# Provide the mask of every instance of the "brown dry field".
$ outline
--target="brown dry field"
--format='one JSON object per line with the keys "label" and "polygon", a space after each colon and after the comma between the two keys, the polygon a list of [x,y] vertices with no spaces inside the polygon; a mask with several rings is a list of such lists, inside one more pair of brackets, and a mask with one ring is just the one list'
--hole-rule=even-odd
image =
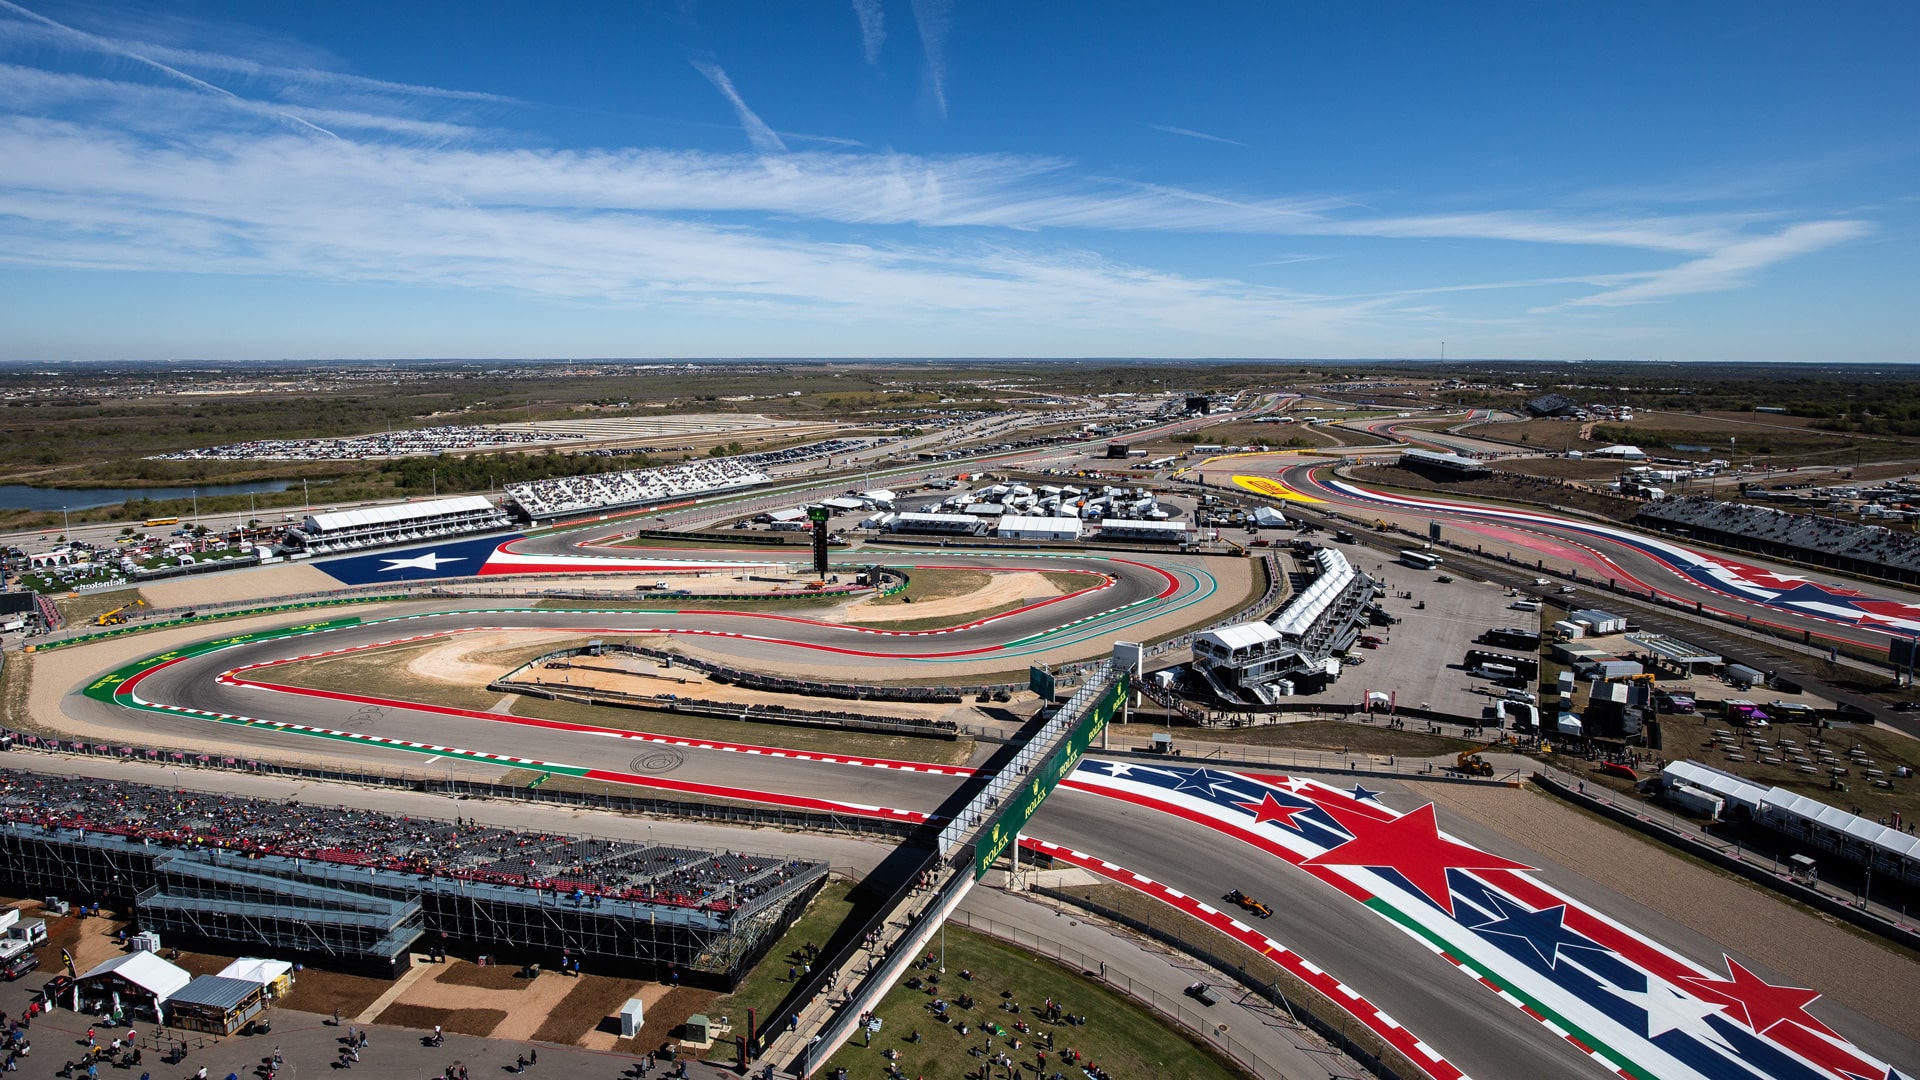
{"label": "brown dry field", "polygon": [[641,980],[580,976],[577,983],[558,1006],[551,1011],[531,1035],[531,1040],[580,1045],[589,1033],[595,1032],[606,1018],[617,1015],[622,1005],[629,999],[636,996],[645,984]]}
{"label": "brown dry field", "polygon": [[436,981],[442,985],[470,987],[487,990],[524,990],[533,984],[531,980],[520,977],[519,969],[510,965],[496,965],[482,966],[450,959]]}
{"label": "brown dry field", "polygon": [[436,1008],[400,1003],[395,1003],[382,1011],[376,1021],[380,1024],[422,1030],[430,1030],[437,1025],[449,1033],[486,1037],[509,1015],[504,1010],[473,1008]]}
{"label": "brown dry field", "polygon": [[1449,812],[1465,816],[1571,868],[1595,883],[1795,980],[1794,985],[1811,986],[1907,1038],[1920,1038],[1920,1010],[1912,1009],[1912,989],[1917,985],[1915,963],[1880,942],[1862,937],[1761,887],[1718,872],[1532,788],[1522,790],[1409,781],[1408,788]]}
{"label": "brown dry field", "polygon": [[309,967],[299,973],[293,990],[284,1001],[287,1006],[320,1015],[338,1014],[344,1020],[358,1016],[373,1004],[392,985],[389,980],[332,972]]}

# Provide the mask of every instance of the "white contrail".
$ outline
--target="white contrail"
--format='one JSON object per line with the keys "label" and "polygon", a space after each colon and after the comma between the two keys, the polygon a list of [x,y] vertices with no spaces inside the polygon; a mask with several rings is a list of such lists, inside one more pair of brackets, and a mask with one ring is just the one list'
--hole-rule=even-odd
{"label": "white contrail", "polygon": [[860,24],[866,62],[870,65],[877,65],[880,50],[885,38],[884,13],[881,0],[853,0],[853,6]]}
{"label": "white contrail", "polygon": [[951,0],[913,0],[913,9],[926,56],[929,85],[934,102],[942,118],[947,117],[948,107],[945,85],[946,81],[945,42],[951,27]]}
{"label": "white contrail", "polygon": [[763,154],[787,153],[787,147],[777,134],[749,108],[735,88],[726,72],[715,64],[699,60],[690,60],[691,64],[705,76],[731,103],[752,145]]}
{"label": "white contrail", "polygon": [[[236,102],[253,103],[223,88],[207,82],[178,69],[135,52],[118,43],[66,25],[7,0],[0,0],[0,7],[59,32],[87,47],[131,60],[199,89]],[[282,120],[336,140],[341,139],[335,133],[290,113],[268,107],[268,111]]]}

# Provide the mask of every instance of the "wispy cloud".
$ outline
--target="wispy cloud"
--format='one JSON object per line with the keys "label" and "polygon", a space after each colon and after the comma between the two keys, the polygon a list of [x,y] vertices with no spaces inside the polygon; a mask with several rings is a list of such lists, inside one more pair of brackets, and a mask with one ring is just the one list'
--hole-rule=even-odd
{"label": "wispy cloud", "polygon": [[1650,273],[1638,282],[1567,302],[1569,307],[1613,307],[1650,302],[1690,294],[1723,291],[1744,286],[1760,271],[1779,263],[1864,236],[1872,229],[1860,221],[1837,220],[1799,223],[1769,235],[1731,241],[1706,256],[1675,267]]}
{"label": "wispy cloud", "polygon": [[886,35],[882,0],[851,0],[859,23],[866,63],[877,66],[880,51]]}
{"label": "wispy cloud", "polygon": [[724,70],[716,64],[696,59],[690,61],[722,94],[733,107],[751,144],[763,154],[785,154],[788,148],[778,135],[747,105]]}
{"label": "wispy cloud", "polygon": [[[753,152],[719,154],[640,148],[569,150],[517,144],[475,118],[516,104],[492,95],[335,75],[302,62],[264,63],[172,46],[149,48],[51,24],[9,0],[0,0],[0,112],[0,264],[440,285],[614,309],[761,316],[827,325],[849,316],[884,325],[1007,325],[1050,334],[1139,326],[1260,351],[1304,348],[1389,322],[1462,320],[1535,326],[1750,283],[1773,266],[1865,235],[1868,223],[1771,210],[1673,215],[1586,209],[1383,214],[1340,194],[1280,195],[1198,190],[1092,174],[1070,159],[1022,154],[919,155],[870,151],[837,136],[781,135],[754,113],[718,63],[692,61],[733,108]],[[1495,242],[1565,252],[1547,277],[1466,285],[1450,279],[1369,293],[1281,289],[1218,276],[1177,273],[1090,251],[1129,231],[1321,238],[1344,259],[1428,240]],[[1529,312],[1521,301],[1462,315],[1445,295],[1536,288],[1571,299]],[[948,5],[924,0],[914,6],[942,104]],[[86,73],[33,66],[50,47],[99,59]],[[1621,272],[1621,251],[1652,253],[1655,269]],[[338,138],[285,122],[291,99],[302,117]],[[1606,272],[1578,273],[1589,253]],[[1171,134],[1232,142],[1203,133],[1161,128]],[[1268,266],[1323,256],[1282,255]]]}
{"label": "wispy cloud", "polygon": [[1246,144],[1237,140],[1180,127],[1156,124],[1148,124],[1150,129],[1169,134],[1190,138],[1244,147]]}
{"label": "wispy cloud", "polygon": [[927,86],[932,103],[943,120],[948,114],[948,102],[946,89],[947,69],[945,54],[946,40],[951,30],[952,12],[952,0],[913,0],[912,8],[925,53]]}

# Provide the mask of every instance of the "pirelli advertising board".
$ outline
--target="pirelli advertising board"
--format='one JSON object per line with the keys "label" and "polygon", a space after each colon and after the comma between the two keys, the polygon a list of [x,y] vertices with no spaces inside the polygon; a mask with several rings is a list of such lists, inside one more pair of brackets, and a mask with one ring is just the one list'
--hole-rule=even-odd
{"label": "pirelli advertising board", "polygon": [[1089,747],[1098,739],[1110,720],[1117,715],[1131,688],[1131,676],[1124,672],[1097,700],[1086,716],[1048,760],[1035,770],[1028,783],[1015,794],[993,823],[989,831],[976,848],[975,880],[985,875],[1038,810],[1048,794],[1075,769]]}

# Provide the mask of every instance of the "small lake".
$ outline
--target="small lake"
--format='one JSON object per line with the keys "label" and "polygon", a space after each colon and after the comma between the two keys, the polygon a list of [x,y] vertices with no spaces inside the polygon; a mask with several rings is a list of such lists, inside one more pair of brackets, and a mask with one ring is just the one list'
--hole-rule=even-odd
{"label": "small lake", "polygon": [[78,510],[104,506],[117,506],[130,499],[150,498],[155,500],[188,499],[195,495],[206,496],[280,492],[298,484],[275,480],[233,484],[211,484],[194,487],[120,488],[46,488],[21,485],[0,485],[0,510],[25,509],[39,511]]}

